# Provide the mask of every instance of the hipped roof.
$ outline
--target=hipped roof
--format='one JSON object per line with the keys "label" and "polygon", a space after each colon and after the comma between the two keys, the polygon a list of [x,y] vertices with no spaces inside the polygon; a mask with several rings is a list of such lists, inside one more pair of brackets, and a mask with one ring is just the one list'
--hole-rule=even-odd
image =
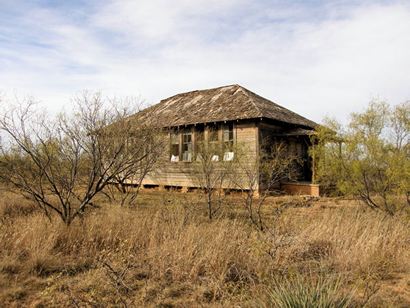
{"label": "hipped roof", "polygon": [[163,127],[172,127],[195,124],[250,119],[256,119],[263,118],[313,129],[317,124],[277,104],[254,93],[239,85],[230,85],[221,87],[203,90],[199,90],[178,94],[163,100],[159,103],[143,110],[132,116],[133,120],[139,121],[158,122]]}

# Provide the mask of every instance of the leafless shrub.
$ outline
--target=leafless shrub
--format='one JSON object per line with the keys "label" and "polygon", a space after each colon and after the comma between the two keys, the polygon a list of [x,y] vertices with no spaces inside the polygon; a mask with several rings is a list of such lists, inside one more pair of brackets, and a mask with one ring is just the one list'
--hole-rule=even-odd
{"label": "leafless shrub", "polygon": [[26,197],[34,201],[51,220],[52,213],[57,215],[69,226],[76,217],[83,215],[86,210],[95,206],[95,196],[101,193],[108,184],[118,181],[121,186],[130,174],[137,174],[139,183],[153,163],[153,157],[156,157],[158,149],[155,136],[151,127],[134,123],[129,116],[132,111],[121,107],[113,101],[107,102],[98,94],[85,94],[75,99],[76,107],[72,114],[62,113],[55,119],[37,109],[32,99],[4,110],[0,117],[0,128],[6,136],[6,141],[1,145],[0,178]]}
{"label": "leafless shrub", "polygon": [[[298,161],[297,157],[291,154],[284,143],[269,143],[265,141],[266,145],[261,147],[259,157],[255,160],[248,159],[246,147],[239,145],[237,147],[238,158],[235,161],[235,168],[236,172],[232,174],[235,185],[240,188],[244,195],[243,201],[244,207],[252,224],[262,231],[266,229],[267,227],[263,220],[262,209],[267,197],[273,194],[279,193],[279,187],[281,181],[294,179],[295,165]],[[276,207],[277,212],[281,209]]]}
{"label": "leafless shrub", "polygon": [[225,159],[225,151],[221,144],[204,143],[197,147],[196,156],[196,161],[192,163],[193,169],[192,176],[194,181],[205,193],[208,212],[208,218],[212,219],[215,214],[220,210],[224,200],[224,188],[230,188],[232,181],[232,175],[236,167],[235,160],[229,160]]}

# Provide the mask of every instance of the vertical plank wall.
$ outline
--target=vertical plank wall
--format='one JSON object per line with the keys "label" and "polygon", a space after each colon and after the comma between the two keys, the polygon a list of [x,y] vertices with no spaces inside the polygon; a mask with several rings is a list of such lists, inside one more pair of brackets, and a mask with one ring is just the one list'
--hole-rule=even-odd
{"label": "vertical plank wall", "polygon": [[[152,185],[178,187],[197,187],[198,185],[195,174],[194,175],[195,169],[193,166],[196,162],[170,162],[169,158],[170,150],[168,145],[164,150],[158,167],[145,178],[142,185]],[[244,156],[243,159],[249,162],[255,161],[256,159],[258,144],[258,128],[255,122],[249,122],[245,123],[234,123],[234,141],[239,145]],[[227,188],[239,188],[237,187],[224,187]],[[222,135],[220,131],[220,138]],[[244,151],[241,149],[247,149]]]}

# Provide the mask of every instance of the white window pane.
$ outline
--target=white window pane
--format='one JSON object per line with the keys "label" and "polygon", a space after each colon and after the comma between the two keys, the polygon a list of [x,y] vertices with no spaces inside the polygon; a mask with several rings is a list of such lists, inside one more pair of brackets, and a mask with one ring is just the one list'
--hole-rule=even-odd
{"label": "white window pane", "polygon": [[232,161],[234,158],[234,152],[225,152],[224,155],[224,161]]}

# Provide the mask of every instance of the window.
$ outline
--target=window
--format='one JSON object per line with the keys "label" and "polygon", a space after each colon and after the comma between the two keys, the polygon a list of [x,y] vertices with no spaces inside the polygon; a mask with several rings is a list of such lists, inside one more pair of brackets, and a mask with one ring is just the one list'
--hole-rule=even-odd
{"label": "window", "polygon": [[219,161],[220,146],[219,141],[219,129],[218,125],[210,125],[208,128],[208,150],[212,153],[213,151],[213,154],[211,158],[211,161]]}
{"label": "window", "polygon": [[199,161],[202,159],[202,155],[204,150],[204,126],[197,126],[195,129],[195,150],[196,160]]}
{"label": "window", "polygon": [[183,156],[183,161],[188,161],[188,162],[192,161],[192,132],[184,132],[182,136],[183,136],[182,152]]}
{"label": "window", "polygon": [[229,161],[233,160],[234,156],[233,147],[234,141],[233,128],[233,124],[231,123],[225,126],[224,125],[223,133],[223,137],[224,155],[224,159],[225,161]]}
{"label": "window", "polygon": [[216,125],[211,125],[213,126],[209,126],[209,132],[208,141],[211,142],[217,142],[219,141],[218,126]]}
{"label": "window", "polygon": [[179,160],[180,155],[179,150],[179,133],[177,132],[171,132],[170,139],[171,137],[170,154],[170,158],[171,162],[178,162]]}
{"label": "window", "polygon": [[229,124],[229,125],[224,126],[223,134],[224,150],[231,150],[233,147],[233,139],[234,141],[233,132],[233,124]]}

